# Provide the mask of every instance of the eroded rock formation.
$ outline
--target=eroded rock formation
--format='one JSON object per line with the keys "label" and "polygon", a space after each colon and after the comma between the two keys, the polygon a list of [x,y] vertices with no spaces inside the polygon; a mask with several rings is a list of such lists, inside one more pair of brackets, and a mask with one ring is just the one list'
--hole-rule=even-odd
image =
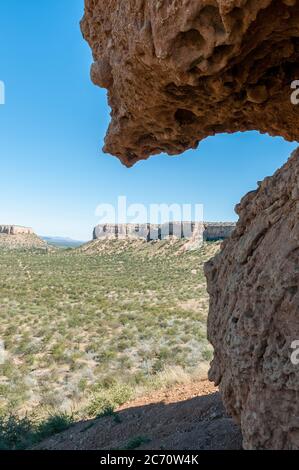
{"label": "eroded rock formation", "polygon": [[209,338],[215,349],[214,358],[210,372],[210,379],[220,386],[223,398],[229,412],[242,426],[245,448],[299,449],[299,366],[292,363],[291,358],[293,341],[299,340],[299,151],[298,149],[284,167],[262,182],[257,190],[246,195],[236,209],[240,217],[232,237],[224,242],[221,252],[205,266],[210,296],[210,310],[208,324]]}
{"label": "eroded rock formation", "polygon": [[34,234],[33,230],[31,228],[13,225],[0,225],[0,233],[8,235],[30,234],[30,235]]}
{"label": "eroded rock formation", "polygon": [[[164,152],[172,155],[197,146],[200,140],[215,133],[255,130],[281,136],[289,140],[299,140],[298,107],[291,103],[291,83],[299,78],[299,0],[85,0],[86,8],[81,30],[93,50],[94,62],[91,73],[94,83],[109,90],[109,100],[112,110],[112,119],[106,139],[105,150],[117,156],[128,166],[153,154]],[[242,428],[245,448],[299,449],[299,366],[291,363],[291,342],[299,339],[299,215],[298,208],[299,168],[297,151],[286,165],[273,176],[261,183],[258,190],[247,195],[237,208],[240,220],[231,240],[224,242],[222,251],[206,268],[211,298],[209,321],[209,337],[216,349],[210,376],[220,387],[225,405]]]}
{"label": "eroded rock formation", "polygon": [[299,78],[299,1],[291,0],[85,0],[85,14],[82,24],[82,32],[92,48],[94,59],[91,76],[94,83],[109,90],[109,100],[112,110],[112,119],[106,140],[105,151],[117,156],[128,166],[153,154],[165,152],[171,155],[180,153],[189,148],[196,148],[200,139],[221,132],[235,132],[255,129],[295,141],[299,134],[298,109],[291,102],[291,82]]}
{"label": "eroded rock formation", "polygon": [[206,222],[202,223],[188,222],[169,222],[171,223],[159,224],[100,224],[95,227],[93,233],[93,239],[120,239],[124,238],[135,239],[142,239],[146,241],[161,240],[168,238],[169,236],[180,239],[191,239],[196,244],[197,241],[214,241],[228,238],[232,233],[235,228],[235,223],[231,222]]}
{"label": "eroded rock formation", "polygon": [[0,250],[24,250],[41,249],[46,250],[51,249],[47,243],[38,237],[31,228],[13,225],[0,225]]}

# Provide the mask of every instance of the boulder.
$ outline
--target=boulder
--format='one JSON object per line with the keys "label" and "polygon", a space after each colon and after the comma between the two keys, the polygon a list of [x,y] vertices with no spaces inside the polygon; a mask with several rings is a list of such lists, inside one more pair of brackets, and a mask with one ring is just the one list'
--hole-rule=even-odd
{"label": "boulder", "polygon": [[210,309],[208,321],[208,337],[214,347],[214,356],[209,378],[218,385],[228,412],[242,427],[245,449],[299,449],[299,365],[292,362],[292,343],[299,340],[299,150],[297,150],[286,164],[271,177],[266,178],[256,190],[246,195],[236,209],[240,218],[231,237],[223,243],[221,252],[205,266],[210,298]]}

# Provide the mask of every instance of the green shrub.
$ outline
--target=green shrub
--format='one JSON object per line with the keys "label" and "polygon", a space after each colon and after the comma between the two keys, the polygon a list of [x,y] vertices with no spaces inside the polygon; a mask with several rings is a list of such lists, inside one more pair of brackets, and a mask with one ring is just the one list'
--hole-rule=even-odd
{"label": "green shrub", "polygon": [[120,406],[126,402],[131,398],[132,394],[132,390],[129,386],[121,384],[117,384],[107,389],[102,389],[97,392],[85,410],[89,418],[98,418],[104,416],[110,415],[114,412],[116,408]]}
{"label": "green shrub", "polygon": [[45,420],[39,423],[27,416],[21,418],[12,414],[0,418],[0,450],[19,450],[28,449],[44,439],[50,437],[67,429],[75,422],[72,416],[62,413],[63,414],[51,415]]}
{"label": "green shrub", "polygon": [[20,418],[14,415],[10,415],[7,417],[0,417],[0,450],[19,450],[27,448],[34,444],[35,441],[36,431],[35,427],[31,420],[27,417],[23,418]]}
{"label": "green shrub", "polygon": [[120,450],[133,450],[137,449],[143,445],[144,444],[146,444],[150,442],[150,439],[146,437],[142,436],[138,436],[134,438],[133,438],[127,442],[127,444]]}
{"label": "green shrub", "polygon": [[70,415],[66,413],[60,413],[54,414],[49,416],[46,420],[42,422],[38,425],[37,432],[38,440],[41,440],[64,431],[68,429],[72,425],[74,424],[74,419],[73,415]]}

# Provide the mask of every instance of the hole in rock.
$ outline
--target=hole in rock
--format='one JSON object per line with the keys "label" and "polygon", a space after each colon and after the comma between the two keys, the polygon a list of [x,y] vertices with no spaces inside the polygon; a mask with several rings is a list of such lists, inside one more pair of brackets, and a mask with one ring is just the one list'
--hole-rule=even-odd
{"label": "hole in rock", "polygon": [[212,25],[217,35],[221,35],[225,34],[225,29],[219,11],[220,10],[216,7],[211,5],[207,5],[200,11],[199,18],[200,24],[204,26],[208,26]]}
{"label": "hole in rock", "polygon": [[175,116],[175,120],[181,125],[188,125],[194,123],[196,120],[196,116],[192,111],[185,109],[180,108],[176,111]]}

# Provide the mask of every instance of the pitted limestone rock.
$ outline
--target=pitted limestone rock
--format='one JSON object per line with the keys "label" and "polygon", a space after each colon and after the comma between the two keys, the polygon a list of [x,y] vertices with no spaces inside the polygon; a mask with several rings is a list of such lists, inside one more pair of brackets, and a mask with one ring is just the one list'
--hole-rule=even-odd
{"label": "pitted limestone rock", "polygon": [[105,151],[117,156],[128,166],[151,155],[163,152],[173,155],[198,146],[199,141],[216,133],[255,130],[285,137],[290,140],[297,140],[299,135],[298,110],[291,102],[291,81],[299,79],[299,0],[197,0],[85,0],[85,13],[82,23],[82,33],[92,48],[94,60],[91,73],[92,80],[97,85],[108,89],[109,101],[112,111],[112,119],[106,139]]}

